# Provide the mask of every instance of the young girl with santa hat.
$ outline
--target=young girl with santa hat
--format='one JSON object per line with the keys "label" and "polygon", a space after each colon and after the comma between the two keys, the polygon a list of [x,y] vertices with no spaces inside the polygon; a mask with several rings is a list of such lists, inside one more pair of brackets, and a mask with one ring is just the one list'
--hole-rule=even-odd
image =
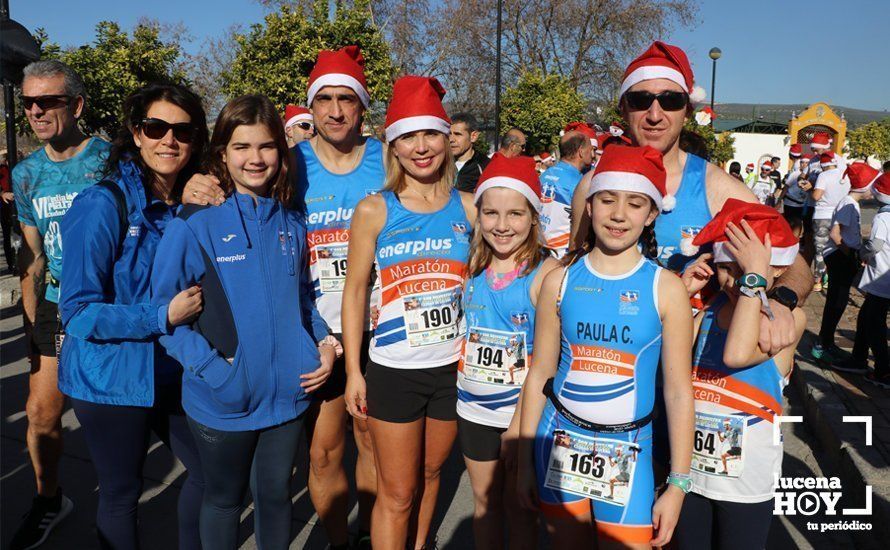
{"label": "young girl with santa hat", "polygon": [[[585,248],[563,260],[567,267],[554,270],[544,280],[537,306],[534,360],[524,386],[521,406],[519,496],[525,506],[542,511],[554,548],[590,548],[598,537],[601,547],[648,548],[669,543],[689,482],[693,419],[693,399],[690,375],[692,316],[681,279],[652,261],[657,249],[651,227],[661,209],[665,191],[665,173],[661,153],[650,147],[609,146],[599,161],[588,191],[587,209],[592,227]],[[672,452],[672,469],[666,489],[656,501],[652,464],[652,421],[658,365],[662,365]]]}
{"label": "young girl with santa hat", "polygon": [[806,327],[806,316],[800,308],[794,310],[795,342],[771,357],[757,346],[761,314],[772,316],[766,293],[797,256],[799,244],[787,221],[772,207],[729,198],[720,212],[695,238],[693,245],[713,244],[714,267],[698,265],[684,274],[683,279],[691,296],[715,275],[721,290],[695,318],[696,341],[693,358],[693,384],[695,395],[695,428],[692,463],[692,492],[686,496],[677,530],[677,542],[680,549],[702,548],[702,541],[714,541],[715,548],[761,548],[765,546],[773,513],[773,487],[775,475],[781,475],[782,445],[774,440],[774,419],[782,413],[783,389],[791,372],[796,345]]}

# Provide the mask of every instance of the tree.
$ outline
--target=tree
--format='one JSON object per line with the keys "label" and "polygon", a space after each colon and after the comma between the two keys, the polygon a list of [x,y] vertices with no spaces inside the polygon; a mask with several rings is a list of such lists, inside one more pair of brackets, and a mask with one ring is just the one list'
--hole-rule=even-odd
{"label": "tree", "polygon": [[[734,139],[729,132],[719,133],[715,132],[711,123],[700,124],[693,115],[685,120],[681,141],[681,149],[698,154],[713,163],[721,166],[733,158],[735,154]],[[703,147],[704,151],[698,150]]]}
{"label": "tree", "polygon": [[229,69],[222,73],[223,91],[230,98],[249,93],[261,93],[267,95],[281,110],[287,104],[305,101],[308,76],[321,49],[335,49],[352,44],[359,45],[366,62],[365,71],[371,96],[374,100],[385,101],[389,98],[394,71],[389,55],[389,47],[381,33],[372,23],[369,0],[356,0],[350,6],[343,2],[337,3],[333,19],[328,19],[328,0],[316,0],[296,6],[282,5],[279,11],[268,14],[263,25],[253,25],[247,33],[235,36],[237,50]]}
{"label": "tree", "polygon": [[850,131],[847,136],[847,151],[851,157],[867,159],[871,155],[883,161],[890,159],[890,117],[881,121],[869,123],[862,125],[855,129]]}
{"label": "tree", "polygon": [[530,155],[545,150],[549,150],[558,143],[560,132],[568,122],[584,119],[586,101],[574,88],[567,78],[557,75],[548,75],[536,70],[522,73],[516,86],[507,89],[502,96],[502,111],[501,116],[502,128],[507,129],[515,125],[527,134],[527,150]]}

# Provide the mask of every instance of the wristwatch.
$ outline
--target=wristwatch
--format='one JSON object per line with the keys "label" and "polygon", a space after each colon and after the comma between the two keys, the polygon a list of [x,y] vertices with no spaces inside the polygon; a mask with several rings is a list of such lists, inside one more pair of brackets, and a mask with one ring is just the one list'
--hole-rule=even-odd
{"label": "wristwatch", "polygon": [[773,300],[787,307],[792,311],[798,306],[798,298],[796,293],[788,287],[780,286],[774,288],[767,294],[768,298]]}
{"label": "wristwatch", "polygon": [[684,494],[688,494],[692,490],[693,482],[690,474],[683,474],[672,472],[668,476],[667,483],[678,487]]}
{"label": "wristwatch", "polygon": [[766,293],[767,281],[763,276],[756,273],[747,273],[737,279],[735,285],[741,294],[747,297],[756,298],[760,298],[762,310],[766,314],[770,321],[774,320],[774,316],[769,305]]}

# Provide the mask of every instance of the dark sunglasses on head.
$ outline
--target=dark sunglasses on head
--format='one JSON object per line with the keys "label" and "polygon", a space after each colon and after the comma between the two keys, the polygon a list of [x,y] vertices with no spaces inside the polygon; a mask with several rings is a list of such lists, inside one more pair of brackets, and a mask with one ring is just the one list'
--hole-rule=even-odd
{"label": "dark sunglasses on head", "polygon": [[646,91],[628,91],[624,96],[630,109],[635,111],[648,110],[654,101],[658,100],[659,104],[664,111],[677,111],[686,108],[689,98],[685,92],[671,91],[664,91],[656,94]]}
{"label": "dark sunglasses on head", "polygon": [[46,111],[68,105],[72,99],[72,97],[67,95],[45,95],[41,96],[22,96],[22,102],[25,110],[31,110],[35,104],[42,110]]}
{"label": "dark sunglasses on head", "polygon": [[160,119],[154,118],[146,118],[141,122],[139,126],[143,134],[150,139],[162,139],[172,128],[174,138],[181,143],[191,143],[194,139],[197,132],[197,128],[191,124],[184,122],[172,124]]}
{"label": "dark sunglasses on head", "polygon": [[312,124],[308,122],[298,122],[294,124],[301,129],[305,131],[308,131],[312,129]]}

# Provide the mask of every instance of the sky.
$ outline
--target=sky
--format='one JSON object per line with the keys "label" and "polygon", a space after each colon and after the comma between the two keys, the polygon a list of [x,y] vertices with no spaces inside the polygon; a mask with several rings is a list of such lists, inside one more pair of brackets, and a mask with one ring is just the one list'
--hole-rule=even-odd
{"label": "sky", "polygon": [[[710,97],[712,63],[707,54],[712,47],[719,47],[724,53],[717,63],[716,103],[810,103],[823,100],[831,105],[890,112],[890,51],[886,44],[886,25],[890,17],[890,0],[810,0],[804,3],[787,0],[701,0],[697,20],[691,27],[675,29],[664,39],[685,49],[693,65],[697,84],[705,89]],[[30,30],[44,27],[52,40],[64,46],[80,45],[93,40],[96,22],[112,19],[128,30],[143,16],[171,23],[183,22],[195,38],[186,50],[196,52],[207,37],[218,36],[235,23],[246,25],[262,22],[264,8],[253,0],[10,0],[10,16]]]}

